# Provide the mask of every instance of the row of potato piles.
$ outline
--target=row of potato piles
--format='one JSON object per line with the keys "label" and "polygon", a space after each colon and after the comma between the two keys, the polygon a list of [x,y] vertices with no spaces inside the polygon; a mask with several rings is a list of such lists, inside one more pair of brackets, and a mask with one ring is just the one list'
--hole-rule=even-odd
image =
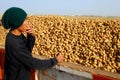
{"label": "row of potato piles", "polygon": [[[29,16],[28,18],[35,31],[36,41],[33,51],[33,53],[46,56],[47,57],[54,57],[59,54],[63,54],[65,57],[65,61],[67,62],[71,62],[75,64],[80,64],[94,68],[100,69],[112,72],[120,73],[120,19],[112,18],[113,19],[94,17],[78,17],[60,16],[56,16],[50,15],[48,16]],[[1,35],[0,38],[4,35]]]}

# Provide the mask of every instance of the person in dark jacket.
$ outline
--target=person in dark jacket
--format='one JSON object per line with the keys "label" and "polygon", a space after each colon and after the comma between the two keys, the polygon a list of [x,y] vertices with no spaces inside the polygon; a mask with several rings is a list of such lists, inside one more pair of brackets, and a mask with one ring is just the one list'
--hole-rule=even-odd
{"label": "person in dark jacket", "polygon": [[[30,80],[30,69],[47,69],[51,68],[57,64],[63,62],[64,58],[62,55],[58,55],[57,57],[48,59],[46,60],[42,60],[32,57],[32,50],[34,46],[35,40],[35,38],[33,30],[28,23],[28,22],[27,18],[26,20],[27,14],[23,9],[16,7],[12,7],[8,9],[7,9],[3,15],[1,20],[2,24],[5,29],[10,29],[6,37],[5,46],[5,59],[4,72],[4,76],[5,76],[4,80]],[[26,32],[27,33],[27,37],[24,36],[22,32]]]}

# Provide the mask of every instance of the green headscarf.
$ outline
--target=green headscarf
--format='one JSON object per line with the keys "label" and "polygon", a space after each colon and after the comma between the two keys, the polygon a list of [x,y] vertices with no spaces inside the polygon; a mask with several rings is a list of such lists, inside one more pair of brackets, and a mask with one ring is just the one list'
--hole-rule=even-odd
{"label": "green headscarf", "polygon": [[2,24],[5,29],[12,29],[12,30],[16,29],[21,26],[26,18],[27,14],[23,9],[16,7],[12,7],[8,9],[7,9],[3,15],[2,18]]}

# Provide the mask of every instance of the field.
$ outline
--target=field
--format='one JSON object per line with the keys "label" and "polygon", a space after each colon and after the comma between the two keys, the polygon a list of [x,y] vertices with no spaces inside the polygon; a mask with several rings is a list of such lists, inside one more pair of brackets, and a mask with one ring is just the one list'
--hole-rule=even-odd
{"label": "field", "polygon": [[[63,54],[65,56],[65,60],[66,62],[70,62],[76,64],[80,64],[94,68],[99,69],[100,69],[112,72],[120,73],[120,18],[108,17],[89,17],[69,16],[61,16],[51,15],[47,15],[45,16],[28,16],[30,23],[34,29],[35,30],[36,42],[33,51],[34,55],[35,54],[43,55],[47,57],[53,57],[59,54]],[[5,36],[8,31],[3,29],[4,28],[0,27],[0,44],[4,46],[4,42]]]}

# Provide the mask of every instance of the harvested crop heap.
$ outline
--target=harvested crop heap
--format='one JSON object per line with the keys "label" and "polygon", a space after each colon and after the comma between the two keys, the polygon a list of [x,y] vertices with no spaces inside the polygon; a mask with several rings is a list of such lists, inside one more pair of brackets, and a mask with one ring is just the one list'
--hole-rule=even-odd
{"label": "harvested crop heap", "polygon": [[[106,18],[93,17],[80,17],[52,16],[29,16],[28,19],[29,19],[31,24],[35,30],[36,41],[33,53],[46,56],[49,57],[53,57],[59,54],[63,54],[64,55],[66,59],[64,60],[67,62],[71,62],[75,64],[80,64],[94,68],[105,70],[112,72],[115,72],[120,73],[120,19],[114,18],[110,19]],[[0,36],[4,36],[2,35],[0,34]]]}

